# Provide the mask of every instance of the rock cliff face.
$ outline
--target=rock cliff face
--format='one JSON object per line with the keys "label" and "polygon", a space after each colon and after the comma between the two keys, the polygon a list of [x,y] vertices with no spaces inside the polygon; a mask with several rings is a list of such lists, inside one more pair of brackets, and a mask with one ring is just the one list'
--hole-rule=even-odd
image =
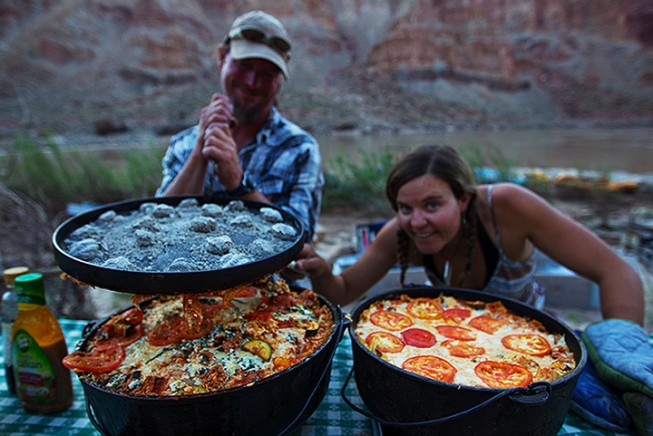
{"label": "rock cliff face", "polygon": [[209,0],[3,0],[0,11],[0,134],[31,127],[60,131],[91,131],[102,123],[119,124],[136,131],[194,123],[199,109],[218,88],[215,50],[233,19],[246,10],[263,9],[282,19],[294,41],[291,77],[280,98],[282,110],[311,130],[357,129],[367,132],[403,129],[430,129],[453,125],[485,124],[538,125],[584,120],[649,123],[653,116],[653,2],[647,0],[285,0],[276,2]]}

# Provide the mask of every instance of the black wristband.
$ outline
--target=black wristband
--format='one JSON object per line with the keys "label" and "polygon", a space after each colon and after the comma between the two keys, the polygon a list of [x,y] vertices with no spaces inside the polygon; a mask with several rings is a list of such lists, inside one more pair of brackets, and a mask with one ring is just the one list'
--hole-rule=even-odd
{"label": "black wristband", "polygon": [[227,191],[227,195],[235,197],[240,197],[256,190],[256,188],[253,184],[249,179],[246,173],[244,173],[239,186],[232,190]]}

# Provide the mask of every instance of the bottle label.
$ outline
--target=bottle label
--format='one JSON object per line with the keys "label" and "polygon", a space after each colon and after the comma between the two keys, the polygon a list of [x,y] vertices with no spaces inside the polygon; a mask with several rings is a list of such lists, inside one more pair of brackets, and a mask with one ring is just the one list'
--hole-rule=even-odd
{"label": "bottle label", "polygon": [[11,365],[12,359],[11,361],[12,356],[11,337],[12,323],[8,322],[2,322],[2,339],[3,353],[6,365]]}
{"label": "bottle label", "polygon": [[53,403],[57,400],[56,391],[56,386],[55,371],[47,355],[30,334],[23,330],[18,330],[14,336],[13,345],[13,363],[16,380],[16,387],[18,396],[22,402],[33,404],[48,404]]}
{"label": "bottle label", "polygon": [[19,305],[24,304],[46,305],[46,301],[45,298],[41,295],[23,294],[19,294],[17,297],[17,301]]}

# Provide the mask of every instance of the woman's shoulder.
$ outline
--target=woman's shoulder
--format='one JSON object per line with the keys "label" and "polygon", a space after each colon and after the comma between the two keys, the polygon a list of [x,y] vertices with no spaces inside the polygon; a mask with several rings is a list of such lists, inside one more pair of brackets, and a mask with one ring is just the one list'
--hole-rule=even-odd
{"label": "woman's shoulder", "polygon": [[483,192],[486,193],[491,187],[492,196],[499,195],[505,195],[506,193],[523,192],[532,192],[527,188],[518,184],[510,182],[497,182],[499,183],[487,184],[483,184],[477,185],[477,189],[479,193]]}
{"label": "woman's shoulder", "polygon": [[491,190],[491,199],[492,203],[501,205],[518,204],[529,198],[540,198],[537,194],[527,188],[517,184],[508,182],[502,182],[493,184],[479,185],[477,189],[479,195],[484,201],[489,199],[488,194],[488,190]]}
{"label": "woman's shoulder", "polygon": [[492,209],[493,209],[498,221],[515,225],[526,225],[534,222],[541,223],[542,220],[549,219],[554,209],[550,203],[541,196],[527,188],[517,184],[511,183],[500,183],[492,185],[491,189],[492,203]]}
{"label": "woman's shoulder", "polygon": [[[396,217],[392,217],[385,222],[376,237],[380,236],[385,237],[389,239],[394,239],[395,234],[396,235],[399,228],[398,221]],[[388,235],[392,235],[392,238],[388,238],[387,234]]]}

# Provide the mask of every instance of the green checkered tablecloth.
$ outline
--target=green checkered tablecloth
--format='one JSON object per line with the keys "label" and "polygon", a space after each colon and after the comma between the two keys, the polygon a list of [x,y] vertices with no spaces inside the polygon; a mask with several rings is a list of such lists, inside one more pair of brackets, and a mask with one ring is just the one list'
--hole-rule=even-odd
{"label": "green checkered tablecloth", "polygon": [[[82,387],[77,378],[73,376],[74,401],[72,407],[64,412],[48,415],[29,413],[24,411],[15,397],[9,395],[4,374],[4,356],[0,356],[0,435],[26,435],[43,434],[72,436],[77,435],[94,435],[98,434],[87,417]],[[324,399],[312,416],[292,436],[317,435],[350,435],[363,436],[376,434],[372,424],[369,419],[350,409],[341,398],[340,391],[353,363],[350,338],[345,334],[335,353],[329,387]],[[570,413],[558,435],[616,435],[593,427],[575,415]],[[73,349],[80,339],[81,333],[87,321],[61,319],[60,323],[64,332],[69,349]],[[358,396],[353,379],[347,387],[347,396],[355,404],[362,407],[362,402]]]}

